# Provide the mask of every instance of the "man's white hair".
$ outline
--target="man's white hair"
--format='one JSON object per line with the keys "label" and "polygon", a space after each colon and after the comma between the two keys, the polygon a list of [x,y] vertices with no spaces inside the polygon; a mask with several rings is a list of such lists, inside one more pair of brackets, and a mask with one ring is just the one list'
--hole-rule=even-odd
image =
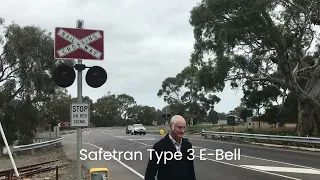
{"label": "man's white hair", "polygon": [[170,123],[171,129],[174,129],[174,125],[180,120],[184,118],[183,117],[179,115],[175,115],[171,118]]}

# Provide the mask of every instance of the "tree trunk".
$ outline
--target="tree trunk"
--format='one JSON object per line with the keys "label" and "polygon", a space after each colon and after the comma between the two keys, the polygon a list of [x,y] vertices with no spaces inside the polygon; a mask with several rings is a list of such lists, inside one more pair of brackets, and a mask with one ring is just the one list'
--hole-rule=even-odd
{"label": "tree trunk", "polygon": [[[306,98],[305,100],[302,100],[298,98],[298,117],[297,130],[297,134],[300,136],[320,136],[320,108],[316,105]],[[320,84],[319,73],[320,75],[319,69],[316,69],[314,73],[310,73],[309,76],[308,81],[305,86],[304,91],[313,99],[318,102],[320,101]]]}
{"label": "tree trunk", "polygon": [[296,131],[298,136],[319,136],[320,134],[320,112],[315,111],[315,108],[311,105],[306,103],[302,103],[299,99],[298,101],[298,122],[296,127]]}
{"label": "tree trunk", "polygon": [[298,116],[296,130],[298,136],[320,136],[320,104],[319,106],[320,98],[320,68],[310,69],[305,71],[305,75],[304,76],[307,80],[306,84],[302,88],[298,82],[298,75],[296,75],[297,70],[296,68],[292,69],[289,63],[289,57],[287,53],[284,53],[280,59],[279,67],[284,76],[285,80],[285,85],[296,97],[298,101]]}
{"label": "tree trunk", "polygon": [[316,101],[319,102],[320,92],[320,81],[318,77],[319,72],[316,73],[309,76],[308,81],[304,89],[304,91],[308,94],[309,98],[298,98],[298,121],[296,129],[298,135],[301,136],[319,136],[320,134],[320,108],[314,103],[309,99],[311,98]]}

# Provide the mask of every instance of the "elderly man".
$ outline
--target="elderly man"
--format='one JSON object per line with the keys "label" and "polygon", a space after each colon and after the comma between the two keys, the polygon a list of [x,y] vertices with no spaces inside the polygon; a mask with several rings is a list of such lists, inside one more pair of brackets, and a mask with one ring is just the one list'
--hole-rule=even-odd
{"label": "elderly man", "polygon": [[[183,137],[186,126],[186,122],[184,118],[180,115],[176,115],[171,118],[170,126],[171,132],[167,134],[164,138],[160,139],[153,147],[154,151],[148,151],[152,153],[149,159],[145,175],[145,180],[155,180],[155,176],[157,176],[157,180],[196,180],[194,168],[194,153],[192,148],[192,144],[187,139]],[[169,161],[168,158],[173,158]],[[166,160],[165,155],[167,158]]]}

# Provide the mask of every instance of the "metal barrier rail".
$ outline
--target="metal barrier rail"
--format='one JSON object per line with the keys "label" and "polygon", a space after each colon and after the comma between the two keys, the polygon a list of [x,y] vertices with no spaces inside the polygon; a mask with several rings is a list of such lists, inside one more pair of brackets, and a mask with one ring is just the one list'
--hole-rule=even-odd
{"label": "metal barrier rail", "polygon": [[241,133],[226,132],[208,131],[202,131],[201,134],[202,136],[213,135],[211,136],[229,137],[248,138],[255,139],[268,140],[283,141],[292,142],[307,143],[316,144],[320,144],[320,138],[314,137],[309,137],[291,136],[287,136],[271,135],[259,134]]}
{"label": "metal barrier rail", "polygon": [[29,150],[35,149],[48,146],[56,144],[62,142],[63,138],[62,137],[55,139],[51,140],[38,143],[29,144],[25,145],[13,146],[13,152],[15,152]]}
{"label": "metal barrier rail", "polygon": [[[12,149],[10,148],[13,152],[23,151],[27,150],[31,150],[35,149],[52,145],[62,142],[63,138],[61,137],[59,138],[42,142],[34,143],[25,145],[13,146]],[[72,130],[70,131],[60,131],[60,134],[64,135],[67,134],[76,132],[76,130]],[[91,128],[84,128],[83,131],[87,131],[92,129]],[[7,154],[9,152],[7,152],[3,154]]]}

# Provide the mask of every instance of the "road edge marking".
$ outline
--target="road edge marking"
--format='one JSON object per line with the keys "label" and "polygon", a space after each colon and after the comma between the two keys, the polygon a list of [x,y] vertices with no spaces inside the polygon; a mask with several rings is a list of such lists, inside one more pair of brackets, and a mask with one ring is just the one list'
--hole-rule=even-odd
{"label": "road edge marking", "polygon": [[[112,155],[113,159],[126,168],[141,178],[144,179],[144,176],[129,166],[121,161],[122,160],[117,159],[114,155],[113,157]],[[107,152],[103,150],[103,148],[93,144],[89,143],[86,144],[89,144],[99,149],[102,149],[103,152]],[[93,142],[94,142],[91,137],[90,135],[91,131],[87,133],[89,134],[88,135]]]}
{"label": "road edge marking", "polygon": [[[227,165],[240,168],[246,169],[254,171],[263,173],[276,176],[283,177],[288,179],[297,180],[303,180],[301,179],[292,177],[279,174],[274,173],[261,170],[248,167],[244,167],[240,165],[228,163],[227,162],[219,161],[208,158],[205,158],[211,161]],[[151,145],[140,142],[132,140],[126,139],[121,137],[115,136],[110,135],[106,133],[102,130],[101,133],[114,137],[118,137],[117,138],[129,141],[134,142],[147,146],[153,146]],[[200,156],[196,156],[195,154],[195,157],[201,158]],[[200,146],[195,146],[198,147]]]}
{"label": "road edge marking", "polygon": [[[239,155],[247,158],[248,158],[260,160],[265,161],[276,163],[288,165],[302,168],[311,169],[320,171],[320,169],[315,168],[307,166],[295,164],[283,162],[279,161],[266,159],[257,157],[244,155]],[[208,148],[197,146],[195,146],[193,147],[205,149],[213,151],[217,151],[216,150]]]}
{"label": "road edge marking", "polygon": [[283,167],[268,166],[252,165],[242,165],[240,166],[247,167],[257,169],[269,172],[277,172],[294,173],[302,174],[315,175],[320,175],[320,171],[318,170],[302,168]]}
{"label": "road edge marking", "polygon": [[[235,164],[227,163],[228,162],[219,161],[208,158],[205,158],[208,160],[219,163],[227,165],[236,167],[250,170],[259,172],[271,175],[282,177],[294,180],[303,180],[301,179],[292,177],[283,175],[270,172],[262,170],[252,168],[239,165]],[[199,158],[201,157],[199,156],[194,156]]]}
{"label": "road edge marking", "polygon": [[[202,141],[208,142],[212,142],[224,144],[230,144],[242,146],[248,147],[259,148],[268,150],[274,150],[278,151],[289,152],[303,154],[313,155],[320,156],[320,154],[315,151],[299,151],[296,149],[288,149],[276,147],[268,146],[257,145],[251,144],[246,144],[235,142],[230,142],[221,140],[213,139],[206,139],[196,138],[186,135],[185,137],[189,139],[197,140]],[[154,136],[158,136],[160,135],[156,135]]]}

